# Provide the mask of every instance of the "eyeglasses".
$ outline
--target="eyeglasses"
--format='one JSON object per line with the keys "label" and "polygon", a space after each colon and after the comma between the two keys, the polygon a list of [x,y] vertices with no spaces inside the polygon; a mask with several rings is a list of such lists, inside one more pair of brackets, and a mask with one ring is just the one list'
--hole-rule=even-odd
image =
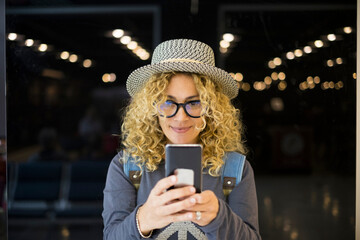
{"label": "eyeglasses", "polygon": [[202,111],[203,109],[200,100],[196,100],[190,101],[183,103],[177,103],[171,100],[167,100],[162,104],[158,106],[158,110],[160,114],[161,117],[166,116],[166,118],[170,118],[176,115],[179,109],[179,107],[182,107],[187,115],[190,117],[194,118],[198,118],[202,115]]}

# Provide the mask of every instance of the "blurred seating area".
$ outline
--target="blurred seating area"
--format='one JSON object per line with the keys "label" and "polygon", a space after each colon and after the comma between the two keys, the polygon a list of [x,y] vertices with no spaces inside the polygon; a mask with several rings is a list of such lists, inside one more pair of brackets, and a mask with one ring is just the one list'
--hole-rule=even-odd
{"label": "blurred seating area", "polygon": [[103,192],[109,161],[77,161],[73,162],[51,161],[46,162],[8,162],[8,181],[9,185],[8,208],[8,217],[12,224],[20,223],[31,220],[34,222],[45,223],[63,223],[76,221],[77,222],[86,222],[93,221],[97,223],[101,223],[102,202]]}

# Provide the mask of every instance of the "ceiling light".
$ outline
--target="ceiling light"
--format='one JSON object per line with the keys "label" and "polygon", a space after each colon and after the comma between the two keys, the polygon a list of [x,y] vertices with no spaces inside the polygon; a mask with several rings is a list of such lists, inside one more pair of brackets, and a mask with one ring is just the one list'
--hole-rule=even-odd
{"label": "ceiling light", "polygon": [[350,27],[344,27],[343,29],[344,33],[348,34],[352,33],[352,28]]}
{"label": "ceiling light", "polygon": [[256,83],[255,81],[253,85],[254,89],[255,89],[259,91],[263,91],[266,87],[266,84],[264,82],[260,81],[256,81]]}
{"label": "ceiling light", "polygon": [[110,80],[108,81],[113,82],[116,80],[116,74],[112,73],[110,73],[109,76],[110,76]]}
{"label": "ceiling light", "polygon": [[298,49],[297,48],[294,52],[295,56],[297,57],[301,57],[303,54],[302,50]]}
{"label": "ceiling light", "polygon": [[34,40],[32,39],[29,39],[25,40],[25,46],[29,47],[33,46],[34,42]]}
{"label": "ceiling light", "polygon": [[39,45],[38,49],[40,52],[44,52],[48,49],[48,45],[46,44],[40,44],[40,47]]}
{"label": "ceiling light", "polygon": [[323,42],[321,40],[318,40],[314,41],[314,43],[315,47],[320,48],[324,46]]}
{"label": "ceiling light", "polygon": [[62,53],[61,51],[60,58],[64,60],[68,59],[70,55],[69,52],[65,51],[63,51]]}
{"label": "ceiling light", "polygon": [[267,85],[266,86],[265,82],[261,81],[259,83],[260,89],[261,91],[265,89]]}
{"label": "ceiling light", "polygon": [[282,62],[281,58],[277,57],[273,59],[273,61],[276,66],[279,66],[283,63]]}
{"label": "ceiling light", "polygon": [[326,80],[326,82],[322,83],[321,87],[323,90],[327,90],[329,88],[329,84]]}
{"label": "ceiling light", "polygon": [[320,82],[320,77],[319,76],[315,76],[314,78],[314,82],[315,84],[319,84]]}
{"label": "ceiling light", "polygon": [[147,52],[145,51],[147,50],[141,49],[139,52],[138,56],[141,58],[141,57],[146,55]]}
{"label": "ceiling light", "polygon": [[343,81],[338,81],[336,85],[340,88],[343,88],[344,85]]}
{"label": "ceiling light", "polygon": [[116,29],[112,31],[112,33],[113,37],[117,38],[121,38],[124,34],[124,30],[120,29]]}
{"label": "ceiling light", "polygon": [[229,33],[225,33],[224,35],[223,33],[223,39],[228,42],[232,42],[235,38],[233,34]]}
{"label": "ceiling light", "polygon": [[73,63],[77,61],[78,60],[78,56],[75,54],[71,54],[69,57],[69,61]]}
{"label": "ceiling light", "polygon": [[110,74],[106,73],[104,75],[103,73],[102,80],[102,81],[106,83],[109,82],[110,82],[111,78]]}
{"label": "ceiling light", "polygon": [[341,65],[343,62],[342,58],[338,57],[337,59],[336,57],[336,63],[339,65]]}
{"label": "ceiling light", "polygon": [[278,84],[278,88],[280,91],[284,91],[286,89],[287,85],[288,84],[284,81],[282,81]]}
{"label": "ceiling light", "polygon": [[303,48],[304,52],[308,54],[312,52],[312,48],[310,46],[306,46]]}
{"label": "ceiling light", "polygon": [[242,86],[242,90],[246,91],[246,92],[250,90],[250,88],[251,88],[249,83],[243,83]]}
{"label": "ceiling light", "polygon": [[9,33],[8,35],[8,39],[12,41],[16,40],[18,35],[15,33]]}
{"label": "ceiling light", "polygon": [[219,49],[221,53],[225,54],[226,52],[227,54],[228,49],[226,48],[220,47]]}
{"label": "ceiling light", "polygon": [[303,91],[305,90],[303,83],[303,82],[299,84],[299,89]]}
{"label": "ceiling light", "polygon": [[336,35],[334,34],[328,34],[327,37],[328,40],[331,41],[335,41],[336,39]]}
{"label": "ceiling light", "polygon": [[238,81],[242,81],[243,79],[243,75],[240,73],[236,73],[235,76],[235,80]]}
{"label": "ceiling light", "polygon": [[224,40],[221,40],[220,42],[220,46],[223,48],[228,48],[230,45],[230,43]]}
{"label": "ceiling light", "polygon": [[271,78],[274,80],[278,80],[278,73],[274,72],[271,74]]}
{"label": "ceiling light", "polygon": [[299,86],[300,90],[304,91],[304,90],[308,89],[308,83],[305,81],[299,84]]}
{"label": "ceiling light", "polygon": [[130,50],[131,50],[135,49],[138,45],[139,44],[135,41],[132,41],[128,43],[127,46]]}
{"label": "ceiling light", "polygon": [[287,59],[292,60],[296,57],[295,56],[294,53],[290,51],[291,52],[287,52],[286,57]]}
{"label": "ceiling light", "polygon": [[146,50],[142,48],[138,48],[134,53],[139,57],[145,54],[146,52]]}
{"label": "ceiling light", "polygon": [[308,76],[306,81],[307,81],[308,84],[310,84],[314,83],[314,78],[312,76]]}
{"label": "ceiling light", "polygon": [[285,80],[286,76],[287,75],[283,72],[279,72],[278,77],[279,80]]}
{"label": "ceiling light", "polygon": [[137,55],[138,55],[138,53],[142,48],[139,46],[136,47],[136,48],[132,50],[133,53]]}
{"label": "ceiling light", "polygon": [[329,67],[333,67],[334,65],[334,61],[330,59],[328,60],[327,61],[327,66]]}
{"label": "ceiling light", "polygon": [[270,85],[272,82],[272,80],[270,76],[266,76],[264,79],[265,84]]}
{"label": "ceiling light", "polygon": [[271,60],[268,62],[268,66],[271,70],[272,69],[276,68],[276,65],[273,60]]}
{"label": "ceiling light", "polygon": [[240,89],[241,87],[241,82],[237,82],[237,88]]}
{"label": "ceiling light", "polygon": [[92,66],[92,61],[89,59],[85,59],[83,62],[83,67],[88,68]]}
{"label": "ceiling light", "polygon": [[145,53],[144,53],[139,56],[141,60],[148,60],[150,58],[150,54],[149,53],[145,51]]}
{"label": "ceiling light", "polygon": [[125,45],[126,45],[131,42],[131,37],[128,36],[124,36],[120,38],[120,42]]}

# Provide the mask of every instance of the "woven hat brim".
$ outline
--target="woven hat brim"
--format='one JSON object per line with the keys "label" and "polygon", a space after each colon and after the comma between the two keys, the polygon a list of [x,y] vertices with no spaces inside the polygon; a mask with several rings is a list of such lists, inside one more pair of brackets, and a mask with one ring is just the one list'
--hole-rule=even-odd
{"label": "woven hat brim", "polygon": [[150,64],[139,68],[132,72],[129,76],[126,84],[127,90],[131,97],[140,90],[153,74],[161,73],[166,72],[185,72],[196,73],[208,76],[215,82],[221,86],[224,93],[231,99],[235,98],[238,94],[238,88],[237,83],[230,74],[223,70],[219,68],[210,65],[198,63],[188,62],[163,62],[165,63]]}

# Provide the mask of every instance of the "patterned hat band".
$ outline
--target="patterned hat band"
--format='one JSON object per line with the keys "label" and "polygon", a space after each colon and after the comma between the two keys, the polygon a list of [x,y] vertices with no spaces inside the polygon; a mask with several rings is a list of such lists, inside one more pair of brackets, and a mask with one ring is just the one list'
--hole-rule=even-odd
{"label": "patterned hat band", "polygon": [[205,63],[195,60],[191,59],[187,59],[175,58],[177,59],[173,58],[175,59],[168,59],[160,61],[159,63],[174,62],[187,62],[196,63],[203,64]]}
{"label": "patterned hat band", "polygon": [[154,74],[170,72],[182,72],[195,73],[207,76],[214,82],[220,86],[224,94],[228,96],[231,99],[235,98],[238,94],[238,87],[237,83],[229,73],[219,68],[215,67],[215,62],[214,53],[210,46],[204,43],[195,40],[185,39],[175,39],[166,41],[158,45],[153,52],[151,64],[146,65],[135,70],[128,77],[126,84],[127,90],[132,97],[143,88],[145,84]]}

